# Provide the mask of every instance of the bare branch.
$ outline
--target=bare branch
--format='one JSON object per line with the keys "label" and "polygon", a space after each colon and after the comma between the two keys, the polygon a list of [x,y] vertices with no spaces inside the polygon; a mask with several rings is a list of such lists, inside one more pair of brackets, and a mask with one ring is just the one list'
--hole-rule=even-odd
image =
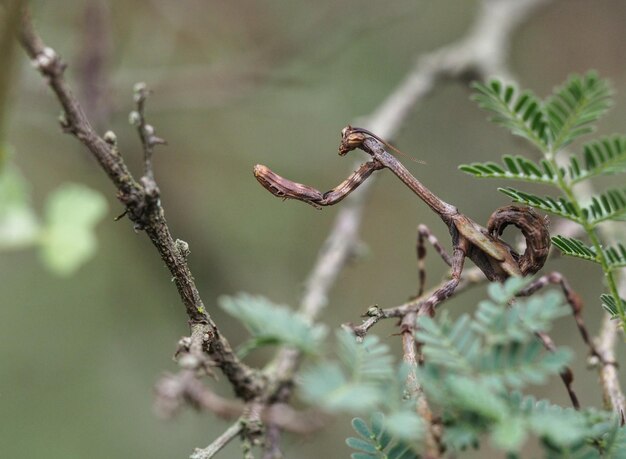
{"label": "bare branch", "polygon": [[417,352],[417,344],[414,337],[415,325],[418,313],[412,312],[404,316],[401,323],[402,334],[403,362],[410,368],[406,383],[407,390],[409,394],[415,397],[416,411],[424,421],[426,426],[424,437],[424,457],[428,459],[436,459],[441,457],[442,446],[439,441],[440,433],[434,421],[434,416],[421,386],[417,377],[416,371],[419,364],[419,360]]}
{"label": "bare branch", "polygon": [[29,14],[25,12],[22,19],[19,37],[23,47],[56,96],[64,111],[63,128],[82,142],[97,160],[116,188],[118,199],[126,206],[126,213],[134,223],[136,229],[144,229],[173,276],[177,288],[186,310],[192,329],[192,333],[201,337],[202,347],[222,370],[233,385],[235,392],[244,399],[252,399],[260,390],[262,379],[258,374],[239,361],[228,342],[221,334],[205,308],[186,260],[186,255],[172,237],[160,203],[158,188],[153,180],[143,180],[139,184],[134,178],[125,163],[114,142],[115,137],[112,133],[105,139],[96,133],[86,116],[80,104],[73,94],[64,78],[65,64],[53,49],[45,45],[34,29]]}
{"label": "bare branch", "polygon": [[194,452],[190,457],[190,459],[211,459],[224,447],[242,431],[243,427],[241,420],[237,420],[234,424],[229,427],[225,432],[206,448],[202,449],[196,448]]}
{"label": "bare branch", "polygon": [[597,349],[603,362],[600,362],[599,369],[599,378],[602,389],[605,406],[618,414],[621,424],[624,425],[626,418],[626,401],[620,385],[618,368],[615,363],[615,348],[619,331],[618,323],[610,318],[610,314],[604,314],[602,325],[599,335],[596,340]]}

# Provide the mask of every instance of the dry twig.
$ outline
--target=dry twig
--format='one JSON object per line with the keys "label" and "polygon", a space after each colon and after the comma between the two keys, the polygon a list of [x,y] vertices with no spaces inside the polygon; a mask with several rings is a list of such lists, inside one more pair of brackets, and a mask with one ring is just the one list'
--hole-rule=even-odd
{"label": "dry twig", "polygon": [[104,138],[96,133],[86,116],[80,104],[71,91],[64,77],[66,65],[52,48],[46,46],[36,32],[27,12],[23,15],[19,37],[23,47],[56,96],[63,109],[63,118],[61,122],[64,131],[76,137],[90,151],[117,189],[117,196],[126,209],[126,213],[137,229],[144,230],[156,248],[172,275],[188,316],[192,329],[202,337],[202,347],[212,360],[225,374],[233,386],[235,393],[243,399],[251,399],[260,391],[262,377],[239,360],[226,339],[206,311],[183,252],[171,236],[159,198],[159,190],[151,174],[145,174],[140,183],[136,181],[126,165],[115,143],[115,135],[110,133]]}

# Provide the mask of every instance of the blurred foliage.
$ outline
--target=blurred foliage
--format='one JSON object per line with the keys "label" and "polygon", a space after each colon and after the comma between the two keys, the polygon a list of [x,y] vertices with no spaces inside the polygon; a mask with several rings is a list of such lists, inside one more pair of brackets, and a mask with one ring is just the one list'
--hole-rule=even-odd
{"label": "blurred foliage", "polygon": [[97,245],[94,233],[94,226],[105,216],[107,204],[102,195],[80,184],[65,184],[56,190],[52,191],[46,199],[45,208],[45,216],[40,223],[29,199],[28,185],[16,166],[10,163],[5,165],[0,173],[0,250],[17,249],[32,247],[38,247],[44,262],[54,273],[61,275],[71,275],[85,262],[94,255]]}
{"label": "blurred foliage", "polygon": [[258,296],[252,296],[242,293],[234,297],[221,297],[219,301],[220,305],[224,310],[244,324],[252,336],[250,341],[244,344],[238,352],[243,357],[253,349],[266,345],[285,345],[292,346],[306,353],[314,354],[319,352],[327,332],[325,325],[312,325],[302,317],[290,311],[288,307],[276,305],[265,298]]}
{"label": "blurred foliage", "polygon": [[[382,413],[376,412],[371,415],[369,426],[362,418],[354,418],[352,421],[352,426],[360,438],[350,437],[345,440],[348,446],[360,452],[352,453],[352,459],[366,459],[370,458],[391,459],[416,459],[418,456],[413,449],[411,444],[401,439],[394,438],[393,434],[387,429],[386,424],[387,420]],[[414,432],[420,429],[415,426],[410,426]]]}
{"label": "blurred foliage", "polygon": [[[410,371],[415,371],[430,404],[439,411],[443,428],[443,443],[449,452],[478,447],[485,436],[489,437],[491,446],[510,454],[518,454],[531,436],[538,436],[548,456],[566,458],[573,450],[587,457],[597,457],[614,448],[622,433],[614,434],[619,424],[613,413],[589,409],[579,411],[536,399],[518,392],[530,385],[545,384],[550,377],[558,376],[572,360],[572,352],[561,347],[551,351],[543,350],[536,334],[550,331],[554,321],[568,313],[562,295],[554,291],[523,300],[515,297],[533,279],[511,278],[503,284],[492,284],[488,286],[489,299],[481,302],[472,317],[464,315],[453,321],[445,310],[435,319],[426,316],[420,317],[417,338],[426,362],[415,370],[403,365],[395,372],[389,347],[373,335],[368,335],[360,342],[350,332],[338,331],[336,351],[339,361],[324,359],[306,367],[299,377],[300,394],[307,403],[330,412],[371,413],[372,428],[359,418],[353,419],[353,426],[362,438],[349,437],[346,441],[349,447],[360,450],[352,458],[377,457],[381,458],[412,457],[421,451],[424,423],[414,410],[415,398],[406,392],[405,383]],[[263,336],[259,316],[265,320],[275,314],[276,307],[256,297],[240,295],[236,300],[228,299],[222,302],[237,318],[250,327],[253,336]],[[279,317],[274,320],[285,325],[290,322],[306,336],[306,325],[280,308]],[[270,334],[273,343],[295,344],[292,335]],[[393,437],[400,438],[399,443],[391,446]]]}
{"label": "blurred foliage", "polygon": [[102,195],[82,185],[67,183],[50,194],[47,200],[45,219],[41,237],[42,252],[43,260],[54,272],[65,275],[73,273],[87,260],[95,253],[97,245],[94,233],[95,225],[105,216],[107,209],[107,204]]}

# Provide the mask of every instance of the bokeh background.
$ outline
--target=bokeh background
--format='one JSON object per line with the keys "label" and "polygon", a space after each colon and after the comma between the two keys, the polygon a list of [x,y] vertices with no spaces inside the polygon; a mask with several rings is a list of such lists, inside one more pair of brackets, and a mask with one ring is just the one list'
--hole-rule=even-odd
{"label": "bokeh background", "polygon": [[[252,177],[253,164],[262,163],[290,178],[328,190],[344,178],[352,161],[336,156],[340,128],[375,109],[414,64],[416,57],[465,35],[477,11],[478,1],[274,0],[204,1],[131,0],[93,1],[35,2],[33,13],[41,34],[70,64],[68,74],[100,130],[114,129],[126,161],[139,172],[141,151],[134,129],[128,125],[133,83],[143,80],[156,91],[148,105],[149,120],[170,144],[156,151],[156,170],[166,214],[174,235],[191,244],[190,265],[210,313],[234,345],[245,341],[245,330],[215,306],[217,296],[242,291],[264,295],[280,303],[297,305],[305,279],[338,209],[318,210],[298,202],[282,202],[265,192]],[[163,264],[143,233],[135,233],[128,221],[112,222],[122,209],[104,175],[75,139],[61,134],[57,120],[59,106],[18,48],[8,104],[7,140],[15,151],[14,160],[29,181],[33,204],[40,212],[46,196],[62,182],[80,182],[102,192],[109,202],[108,214],[97,230],[99,248],[95,257],[73,276],[63,279],[45,268],[35,250],[2,252],[0,260],[0,457],[186,458],[195,446],[206,446],[229,425],[211,415],[187,411],[167,422],[153,415],[153,385],[160,375],[176,368],[170,359],[178,339],[187,333],[185,312]],[[601,133],[626,132],[626,3],[619,0],[559,0],[547,5],[514,34],[509,64],[523,85],[544,96],[571,73],[594,69],[612,81],[617,93],[615,107],[600,124]],[[475,180],[457,170],[458,163],[499,158],[504,153],[527,153],[526,145],[486,121],[486,116],[470,100],[467,88],[445,83],[418,107],[395,144],[429,164],[406,163],[425,185],[481,223],[508,198],[495,191],[498,182]],[[447,231],[430,211],[388,173],[382,173],[369,202],[362,229],[364,255],[343,272],[322,319],[331,327],[354,320],[372,303],[389,306],[403,302],[416,290],[415,231],[418,222],[431,226],[448,247]],[[343,440],[351,431],[348,418],[337,418],[322,432],[306,438],[286,436],[286,457],[347,457]],[[565,272],[587,303],[585,316],[594,331],[600,320],[601,272],[576,260],[559,259],[546,268]],[[585,368],[585,353],[571,317],[560,320],[553,338],[577,351],[576,387],[584,405],[601,405],[596,375]],[[472,310],[484,291],[476,288],[444,306],[455,314]],[[565,405],[566,395],[557,379],[533,392]],[[427,266],[431,284],[445,273],[444,266],[431,251]],[[393,323],[378,326],[377,333],[395,347]],[[269,352],[250,355],[250,364],[261,365]],[[242,457],[233,444],[220,457]],[[214,384],[218,393],[230,393],[222,380]]]}

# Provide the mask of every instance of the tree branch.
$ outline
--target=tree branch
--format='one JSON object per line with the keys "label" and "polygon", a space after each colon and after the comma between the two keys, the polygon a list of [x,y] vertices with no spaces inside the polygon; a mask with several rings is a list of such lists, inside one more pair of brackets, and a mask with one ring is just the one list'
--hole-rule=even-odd
{"label": "tree branch", "polygon": [[156,248],[172,275],[190,321],[192,332],[202,337],[202,347],[232,383],[236,394],[244,399],[252,399],[260,390],[262,379],[257,373],[238,360],[231,347],[209,315],[204,306],[183,252],[171,236],[159,198],[159,191],[154,180],[135,180],[117,149],[114,134],[110,133],[106,139],[96,133],[64,78],[66,65],[52,48],[46,46],[36,32],[27,11],[22,16],[19,38],[23,47],[56,96],[63,109],[62,128],[86,146],[117,189],[117,196],[126,208],[126,213],[137,229],[144,230]]}
{"label": "tree branch", "polygon": [[196,448],[190,458],[191,459],[211,459],[224,447],[242,431],[243,427],[241,420],[238,420],[228,428],[225,432],[206,448],[202,449]]}

